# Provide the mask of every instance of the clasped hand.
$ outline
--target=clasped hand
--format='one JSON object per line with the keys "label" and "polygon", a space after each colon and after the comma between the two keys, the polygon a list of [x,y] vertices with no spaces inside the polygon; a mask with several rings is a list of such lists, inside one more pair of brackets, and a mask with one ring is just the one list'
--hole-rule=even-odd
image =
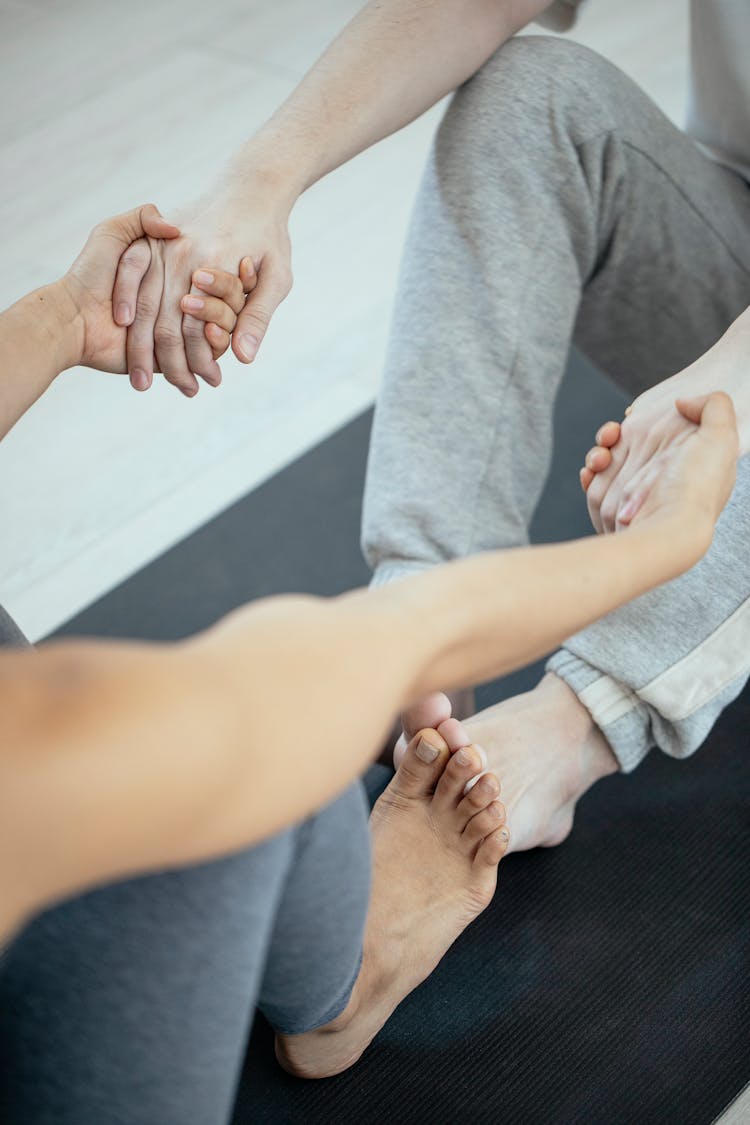
{"label": "clasped hand", "polygon": [[[288,214],[271,202],[256,199],[255,210],[239,207],[227,200],[218,200],[187,212],[180,222],[180,235],[165,242],[149,237],[137,239],[122,254],[112,296],[114,321],[127,329],[127,368],[133,388],[142,391],[152,386],[154,372],[160,370],[167,381],[190,398],[198,392],[200,379],[214,387],[222,381],[217,360],[228,348],[231,336],[234,354],[245,364],[254,359],[274,311],[291,289],[290,248],[287,227]],[[241,304],[233,300],[234,293],[210,291],[225,304],[209,302],[203,274],[211,272],[239,277],[242,290]]]}
{"label": "clasped hand", "polygon": [[[145,247],[153,276],[163,276],[164,248],[180,239],[180,230],[163,219],[155,207],[149,203],[128,213],[103,221],[94,228],[83,250],[60,283],[71,305],[78,336],[76,361],[92,368],[117,373],[127,372],[129,345],[127,329],[119,324],[114,315],[112,301],[123,258],[134,246]],[[225,351],[237,318],[245,302],[245,292],[254,282],[254,274],[243,265],[241,277],[227,271],[198,266],[192,279],[194,296],[190,307],[196,323],[206,325],[206,339],[213,361]]]}

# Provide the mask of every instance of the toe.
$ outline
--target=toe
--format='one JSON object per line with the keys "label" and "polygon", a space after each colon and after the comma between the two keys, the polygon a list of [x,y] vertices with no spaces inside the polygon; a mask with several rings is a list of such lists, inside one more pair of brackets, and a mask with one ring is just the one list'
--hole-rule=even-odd
{"label": "toe", "polygon": [[[445,741],[451,753],[471,744],[470,738],[459,722],[453,718],[448,718],[439,724],[436,729],[439,734]],[[394,748],[394,768],[398,769],[406,749],[407,743],[407,737],[404,733],[398,740]]]}
{"label": "toe", "polygon": [[467,824],[469,820],[486,807],[500,795],[500,783],[494,774],[488,772],[479,775],[477,783],[470,788],[458,805],[457,814],[462,828]]}
{"label": "toe", "polygon": [[486,764],[486,757],[478,747],[469,745],[454,752],[446,765],[437,784],[433,801],[437,809],[456,809],[464,796],[464,788],[467,782],[482,771]]}
{"label": "toe", "polygon": [[510,840],[510,833],[508,827],[504,825],[492,832],[482,840],[477,850],[474,861],[475,865],[495,867],[507,852]]}
{"label": "toe", "polygon": [[405,797],[424,797],[432,792],[438,779],[443,771],[450,754],[446,741],[434,730],[426,729],[418,732],[407,745],[395,775],[389,787],[396,793]]}
{"label": "toe", "polygon": [[468,822],[462,833],[463,840],[473,849],[487,837],[504,825],[506,818],[505,806],[499,801],[494,800],[485,808],[475,814]]}
{"label": "toe", "polygon": [[449,718],[444,721],[436,728],[448,745],[452,753],[471,744],[471,740],[459,721],[454,718]]}
{"label": "toe", "polygon": [[447,696],[439,691],[430,694],[402,713],[401,718],[403,732],[394,745],[393,760],[394,769],[398,770],[405,754],[409,740],[423,729],[436,729],[451,716],[451,703]]}
{"label": "toe", "polygon": [[402,723],[407,739],[411,739],[419,732],[426,728],[437,729],[451,714],[451,703],[447,696],[440,692],[433,692],[402,713]]}

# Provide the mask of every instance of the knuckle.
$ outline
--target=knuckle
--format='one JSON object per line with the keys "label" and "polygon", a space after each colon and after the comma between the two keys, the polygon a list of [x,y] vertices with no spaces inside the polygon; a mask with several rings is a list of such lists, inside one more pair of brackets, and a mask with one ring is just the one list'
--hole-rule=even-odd
{"label": "knuckle", "polygon": [[157,322],[154,332],[154,340],[158,347],[167,351],[174,350],[180,347],[182,342],[182,333],[170,323],[161,322]]}
{"label": "knuckle", "polygon": [[185,340],[193,343],[202,340],[204,335],[204,329],[203,322],[199,321],[192,317],[186,317],[183,322],[182,329],[182,334]]}
{"label": "knuckle", "polygon": [[147,244],[136,242],[125,251],[120,260],[120,267],[126,271],[141,270],[150,264],[151,256],[150,250]]}
{"label": "knuckle", "polygon": [[272,313],[266,309],[255,306],[247,316],[245,321],[246,325],[255,331],[263,333],[267,327],[270,321]]}
{"label": "knuckle", "polygon": [[157,301],[154,297],[147,293],[139,292],[136,302],[136,312],[138,317],[149,320],[154,320],[157,314],[159,305]]}

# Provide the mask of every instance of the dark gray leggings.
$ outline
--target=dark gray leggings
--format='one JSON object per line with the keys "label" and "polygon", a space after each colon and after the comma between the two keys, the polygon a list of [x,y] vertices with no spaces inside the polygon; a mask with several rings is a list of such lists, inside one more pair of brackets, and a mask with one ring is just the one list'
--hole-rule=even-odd
{"label": "dark gray leggings", "polygon": [[[218,1125],[229,1120],[250,1025],[257,1005],[277,1030],[294,1033],[325,1023],[344,1008],[359,967],[369,890],[370,861],[366,798],[357,784],[310,820],[249,851],[200,867],[137,879],[93,892],[46,912],[29,925],[0,959],[0,1121],[7,1125]],[[22,637],[0,610],[0,641],[22,644]]]}

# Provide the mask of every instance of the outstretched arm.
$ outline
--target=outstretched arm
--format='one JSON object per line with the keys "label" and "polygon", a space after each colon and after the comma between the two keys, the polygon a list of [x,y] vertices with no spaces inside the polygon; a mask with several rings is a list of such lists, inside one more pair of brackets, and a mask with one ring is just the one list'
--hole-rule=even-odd
{"label": "outstretched arm", "polygon": [[203,635],[174,646],[85,642],[52,644],[35,653],[7,653],[0,656],[0,710],[4,723],[0,768],[0,933],[45,902],[100,880],[206,858],[259,840],[322,805],[357,775],[376,753],[396,712],[432,689],[470,684],[520,666],[554,647],[566,636],[629,599],[691,567],[708,548],[716,519],[732,488],[737,445],[732,406],[726,395],[686,407],[696,424],[692,440],[654,488],[635,525],[623,535],[477,556],[374,591],[360,591],[327,601],[304,597],[275,598],[245,607]]}
{"label": "outstretched arm", "polygon": [[[128,364],[135,386],[149,386],[157,363],[170,382],[189,395],[198,390],[197,373],[213,384],[218,378],[200,326],[181,315],[179,303],[200,260],[234,271],[243,255],[252,257],[260,280],[240,317],[232,342],[236,356],[245,363],[253,361],[274,312],[291,288],[291,253],[288,232],[289,212],[306,188],[374,143],[402,128],[472,76],[499,46],[551,5],[551,0],[371,0],[334,41],[272,118],[236,155],[217,189],[179,218],[185,237],[167,249],[162,306],[139,295],[141,247],[133,247],[124,261],[115,296],[119,324],[132,324]],[[148,291],[156,280],[146,275],[144,283]]]}

